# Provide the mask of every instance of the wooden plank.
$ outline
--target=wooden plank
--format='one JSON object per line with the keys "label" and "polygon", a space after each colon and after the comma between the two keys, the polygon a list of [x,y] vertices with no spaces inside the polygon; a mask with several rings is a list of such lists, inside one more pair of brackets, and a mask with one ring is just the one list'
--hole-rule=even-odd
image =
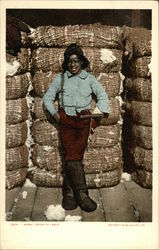
{"label": "wooden plank", "polygon": [[131,205],[127,191],[125,189],[123,184],[121,183],[120,183],[116,186],[108,188],[104,188],[100,189],[102,200],[106,218],[106,221],[117,222],[135,222],[138,220],[137,219],[134,215],[133,207]]}
{"label": "wooden plank", "polygon": [[[23,186],[19,194],[19,197],[17,203],[13,212],[12,220],[15,221],[25,221],[30,220],[31,215],[33,207],[35,196],[37,188],[35,187],[25,187]],[[23,192],[26,192],[27,195],[25,199],[23,195],[26,194]]]}
{"label": "wooden plank", "polygon": [[[82,213],[80,208],[78,206],[76,209],[72,210],[65,210],[65,217],[69,215],[72,216],[81,216],[82,218]],[[59,189],[59,194],[58,198],[59,204],[61,204],[62,207],[62,197],[63,199],[62,193],[62,189]]]}
{"label": "wooden plank", "polygon": [[20,186],[18,187],[16,187],[12,189],[8,190],[6,190],[6,194],[4,195],[6,195],[5,204],[5,209],[6,213],[10,211],[11,211],[11,210],[14,205],[16,197],[17,198],[21,188]]}
{"label": "wooden plank", "polygon": [[65,212],[66,216],[70,215],[71,216],[80,216],[82,221],[82,212],[79,206],[75,209],[73,210],[65,210]]}
{"label": "wooden plank", "polygon": [[136,210],[139,214],[140,220],[142,222],[152,222],[152,190],[150,189],[146,189],[141,187],[137,184],[135,182],[131,181],[132,182],[125,182],[125,186],[132,202]]}
{"label": "wooden plank", "polygon": [[96,210],[92,212],[88,212],[82,211],[82,221],[93,222],[97,221],[97,222],[101,221],[105,221],[105,219],[102,209],[102,205],[101,200],[100,193],[98,189],[90,189],[89,191],[89,195],[97,204],[97,208]]}
{"label": "wooden plank", "polygon": [[44,211],[48,210],[47,209],[47,206],[51,205],[55,205],[59,204],[59,189],[57,188],[52,188],[38,187],[38,188],[35,200],[34,207],[32,213],[32,220],[35,221],[47,221],[45,214],[44,216]]}

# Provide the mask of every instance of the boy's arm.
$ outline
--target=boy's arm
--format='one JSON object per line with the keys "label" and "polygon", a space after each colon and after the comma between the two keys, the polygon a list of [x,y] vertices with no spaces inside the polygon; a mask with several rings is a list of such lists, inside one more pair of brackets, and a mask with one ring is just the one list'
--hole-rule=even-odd
{"label": "boy's arm", "polygon": [[93,93],[95,94],[97,98],[96,109],[98,108],[98,109],[102,114],[103,112],[106,117],[108,116],[110,111],[109,100],[108,96],[102,85],[99,83],[95,77],[93,77],[92,85],[91,85]]}
{"label": "boy's arm", "polygon": [[54,103],[56,95],[60,90],[61,84],[61,78],[60,73],[53,81],[51,85],[43,97],[43,100],[45,108],[47,109],[52,116],[54,116],[55,120],[57,118],[58,120],[58,115],[56,115],[57,113]]}

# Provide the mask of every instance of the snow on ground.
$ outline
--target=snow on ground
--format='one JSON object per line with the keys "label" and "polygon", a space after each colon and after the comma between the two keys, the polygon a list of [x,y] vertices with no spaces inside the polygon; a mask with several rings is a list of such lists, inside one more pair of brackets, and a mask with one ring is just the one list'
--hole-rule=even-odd
{"label": "snow on ground", "polygon": [[27,197],[27,191],[23,191],[22,194],[23,199],[26,199]]}
{"label": "snow on ground", "polygon": [[48,206],[46,211],[44,211],[45,217],[46,215],[47,220],[60,221],[64,221],[65,217],[65,211],[62,207],[61,205],[55,205],[57,206],[51,205]]}
{"label": "snow on ground", "polygon": [[52,204],[48,206],[46,211],[44,211],[45,217],[46,215],[47,220],[52,221],[74,221],[78,222],[76,221],[81,221],[82,217],[77,215],[67,215],[67,217],[65,213],[65,209],[63,209],[61,205],[52,205]]}
{"label": "snow on ground", "polygon": [[130,181],[131,179],[131,175],[126,172],[124,172],[121,177],[121,182],[123,183],[125,181]]}
{"label": "snow on ground", "polygon": [[25,216],[24,221],[31,221],[30,217],[26,217]]}
{"label": "snow on ground", "polygon": [[65,217],[65,221],[81,221],[82,217],[80,216],[74,216],[68,215]]}

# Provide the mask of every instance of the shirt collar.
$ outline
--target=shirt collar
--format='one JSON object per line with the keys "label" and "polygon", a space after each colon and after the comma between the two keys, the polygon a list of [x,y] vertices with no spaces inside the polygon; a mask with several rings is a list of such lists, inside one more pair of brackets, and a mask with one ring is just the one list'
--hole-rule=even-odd
{"label": "shirt collar", "polygon": [[[81,78],[82,79],[83,79],[87,78],[88,74],[88,72],[84,70],[83,70],[78,74],[76,75]],[[67,73],[68,78],[75,76],[69,71],[66,71]]]}

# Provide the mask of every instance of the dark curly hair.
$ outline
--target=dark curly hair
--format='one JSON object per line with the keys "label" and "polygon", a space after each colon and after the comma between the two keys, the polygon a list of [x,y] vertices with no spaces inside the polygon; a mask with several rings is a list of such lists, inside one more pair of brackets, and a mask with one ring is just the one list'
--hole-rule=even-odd
{"label": "dark curly hair", "polygon": [[76,54],[81,61],[82,63],[81,68],[84,69],[88,67],[89,63],[88,59],[84,56],[84,54],[82,50],[76,43],[71,43],[73,44],[70,44],[67,48],[64,53],[64,61],[62,65],[63,73],[67,70],[68,70],[68,65],[69,59],[71,55]]}

